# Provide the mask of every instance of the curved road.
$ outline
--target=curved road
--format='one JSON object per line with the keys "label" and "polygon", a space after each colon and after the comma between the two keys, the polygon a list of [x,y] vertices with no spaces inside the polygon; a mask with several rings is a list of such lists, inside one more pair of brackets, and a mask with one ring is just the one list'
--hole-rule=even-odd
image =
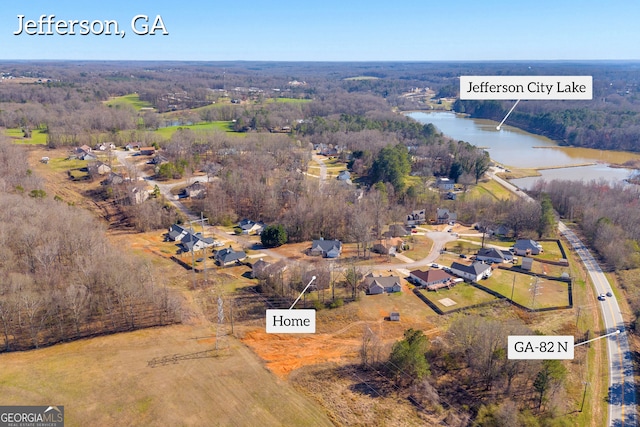
{"label": "curved road", "polygon": [[[599,302],[607,334],[618,330],[622,333],[607,337],[607,347],[610,365],[609,372],[609,416],[608,425],[618,427],[637,426],[638,418],[635,396],[635,386],[633,374],[633,365],[623,319],[615,295]],[[597,262],[575,234],[563,223],[559,221],[559,229],[571,245],[574,251],[580,256],[591,278],[595,290],[598,295],[611,291],[611,287],[605,275]]]}

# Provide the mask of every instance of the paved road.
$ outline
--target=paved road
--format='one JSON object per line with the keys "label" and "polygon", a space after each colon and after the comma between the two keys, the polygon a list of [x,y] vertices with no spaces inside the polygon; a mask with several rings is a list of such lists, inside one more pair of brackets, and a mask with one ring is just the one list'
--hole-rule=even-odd
{"label": "paved road", "polygon": [[[633,375],[633,363],[623,320],[617,300],[615,296],[608,297],[603,301],[599,301],[606,330],[605,333],[610,333],[620,329],[621,333],[607,338],[607,347],[610,365],[609,372],[609,414],[608,425],[618,427],[637,426],[638,418],[635,396],[635,387]],[[559,221],[559,229],[572,246],[573,250],[580,256],[590,276],[595,290],[598,295],[611,291],[611,287],[605,275],[597,262],[575,234],[563,223]]]}
{"label": "paved road", "polygon": [[[616,297],[608,297],[603,301],[599,301],[605,326],[605,333],[610,333],[620,329],[621,333],[607,338],[607,346],[609,363],[608,426],[613,427],[630,427],[638,425],[638,416],[635,395],[635,388],[632,355],[630,351],[624,323]],[[579,255],[589,274],[595,290],[598,295],[611,291],[611,287],[605,275],[595,259],[576,235],[563,222],[558,223],[559,230],[565,237],[571,245],[573,250]],[[503,179],[496,176],[492,171],[488,175],[513,193],[527,200],[533,199]]]}

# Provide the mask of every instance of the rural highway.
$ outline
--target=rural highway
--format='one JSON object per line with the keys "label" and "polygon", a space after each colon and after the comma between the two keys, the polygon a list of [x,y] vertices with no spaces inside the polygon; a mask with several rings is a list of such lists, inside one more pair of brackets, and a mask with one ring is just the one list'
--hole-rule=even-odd
{"label": "rural highway", "polygon": [[[614,332],[618,330],[622,333],[606,338],[610,365],[609,370],[609,391],[608,395],[609,409],[608,427],[624,427],[637,426],[638,418],[635,396],[635,389],[632,358],[625,329],[624,323],[616,297],[606,297],[604,301],[599,301],[605,326],[605,330],[602,335]],[[559,221],[559,229],[582,260],[590,276],[595,290],[598,295],[613,291],[605,275],[597,262],[575,234],[563,223]]]}
{"label": "rural highway", "polygon": [[[638,416],[636,402],[633,363],[622,315],[615,294],[611,297],[606,297],[604,301],[599,301],[605,328],[603,335],[619,330],[621,333],[606,338],[609,363],[608,417],[607,427],[630,427],[638,425]],[[560,232],[567,240],[573,249],[580,257],[590,277],[597,295],[604,294],[612,290],[607,278],[595,259],[576,235],[560,220],[558,227]],[[533,200],[531,197],[507,181],[496,176],[493,170],[487,174],[493,179],[515,194],[527,200]]]}

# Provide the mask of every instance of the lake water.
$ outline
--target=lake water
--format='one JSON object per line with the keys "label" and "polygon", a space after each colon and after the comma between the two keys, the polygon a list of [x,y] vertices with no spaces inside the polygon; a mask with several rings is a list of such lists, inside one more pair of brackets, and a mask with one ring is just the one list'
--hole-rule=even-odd
{"label": "lake water", "polygon": [[[506,166],[516,168],[554,168],[540,170],[541,177],[534,177],[510,180],[513,184],[523,188],[530,188],[537,179],[561,179],[590,181],[603,179],[609,182],[621,182],[633,174],[634,170],[608,167],[608,162],[622,162],[635,158],[640,158],[640,154],[630,153],[610,152],[601,150],[560,147],[553,141],[543,136],[535,135],[504,124],[498,132],[496,128],[498,122],[470,118],[450,112],[412,112],[407,115],[422,123],[431,123],[447,136],[457,140],[463,140],[487,150],[493,160]],[[594,164],[589,166],[571,167],[563,166]]]}

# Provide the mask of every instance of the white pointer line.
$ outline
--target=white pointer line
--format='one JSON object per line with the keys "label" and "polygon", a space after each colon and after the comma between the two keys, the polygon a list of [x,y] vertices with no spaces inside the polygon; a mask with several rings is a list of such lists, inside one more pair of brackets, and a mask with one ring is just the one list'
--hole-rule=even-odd
{"label": "white pointer line", "polygon": [[310,281],[306,286],[298,297],[294,302],[289,309],[290,310],[292,310],[295,305],[304,294],[311,284],[316,278],[316,276],[312,276],[311,280]]}
{"label": "white pointer line", "polygon": [[504,123],[520,101],[520,99],[519,98],[516,102],[508,112],[504,118],[496,128],[499,131]]}
{"label": "white pointer line", "polygon": [[622,332],[619,330],[617,330],[613,332],[602,336],[598,337],[585,341],[575,344],[574,347],[581,345],[597,340],[613,335],[619,334]]}

